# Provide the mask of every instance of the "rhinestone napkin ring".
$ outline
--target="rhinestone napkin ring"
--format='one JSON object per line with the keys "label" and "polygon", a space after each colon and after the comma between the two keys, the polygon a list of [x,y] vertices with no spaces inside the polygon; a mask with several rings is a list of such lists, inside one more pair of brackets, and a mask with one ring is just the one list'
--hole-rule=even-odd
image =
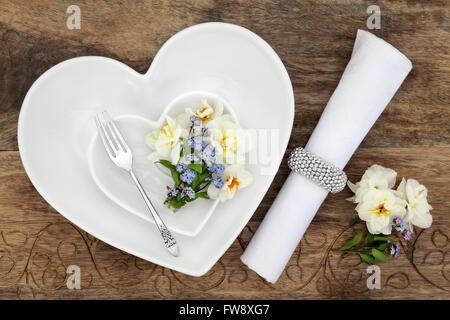
{"label": "rhinestone napkin ring", "polygon": [[343,171],[331,164],[321,159],[315,155],[301,147],[296,147],[290,154],[288,160],[288,165],[291,170],[304,176],[333,193],[337,193],[344,189],[347,181],[347,176]]}

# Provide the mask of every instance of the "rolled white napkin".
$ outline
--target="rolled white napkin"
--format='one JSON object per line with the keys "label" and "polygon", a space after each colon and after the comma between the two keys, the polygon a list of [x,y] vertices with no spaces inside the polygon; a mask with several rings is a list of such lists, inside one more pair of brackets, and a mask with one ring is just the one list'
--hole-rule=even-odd
{"label": "rolled white napkin", "polygon": [[[398,50],[383,40],[366,31],[358,30],[351,58],[335,91],[329,101],[316,127],[305,148],[325,160],[343,169],[361,142],[400,86],[412,67],[411,61]],[[325,189],[296,173],[291,172],[275,200],[241,258],[246,265],[270,282],[275,283],[280,276],[306,230],[328,193]]]}

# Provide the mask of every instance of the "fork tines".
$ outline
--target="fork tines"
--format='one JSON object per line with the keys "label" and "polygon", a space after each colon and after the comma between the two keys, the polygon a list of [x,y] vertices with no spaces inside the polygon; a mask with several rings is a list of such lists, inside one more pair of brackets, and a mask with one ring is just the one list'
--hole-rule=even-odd
{"label": "fork tines", "polygon": [[96,115],[95,120],[101,139],[110,157],[115,157],[120,151],[126,152],[129,150],[128,146],[124,140],[119,130],[110,116],[106,111],[104,111]]}

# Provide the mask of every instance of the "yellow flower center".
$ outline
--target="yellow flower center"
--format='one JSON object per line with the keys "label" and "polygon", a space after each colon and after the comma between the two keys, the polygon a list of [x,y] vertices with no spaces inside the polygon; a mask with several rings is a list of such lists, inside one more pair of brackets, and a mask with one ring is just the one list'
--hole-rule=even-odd
{"label": "yellow flower center", "polygon": [[169,140],[164,144],[167,145],[172,145],[173,143],[174,133],[173,135],[172,127],[171,129],[169,122],[166,127],[163,128],[163,135],[165,135]]}
{"label": "yellow flower center", "polygon": [[228,186],[230,193],[232,189],[233,190],[234,187],[236,187],[236,191],[237,191],[240,183],[238,179],[237,178],[233,176],[231,182]]}
{"label": "yellow flower center", "polygon": [[234,136],[229,135],[229,133],[226,133],[222,138],[221,144],[224,151],[228,151],[235,150],[237,146],[237,142]]}
{"label": "yellow flower center", "polygon": [[199,110],[196,114],[199,118],[201,121],[205,121],[212,117],[212,115],[215,113],[212,113],[208,115],[202,114],[208,109],[207,107],[203,107],[203,108]]}
{"label": "yellow flower center", "polygon": [[379,204],[376,208],[376,209],[370,211],[374,211],[376,214],[383,215],[387,215],[391,214],[391,211],[385,208],[384,203]]}

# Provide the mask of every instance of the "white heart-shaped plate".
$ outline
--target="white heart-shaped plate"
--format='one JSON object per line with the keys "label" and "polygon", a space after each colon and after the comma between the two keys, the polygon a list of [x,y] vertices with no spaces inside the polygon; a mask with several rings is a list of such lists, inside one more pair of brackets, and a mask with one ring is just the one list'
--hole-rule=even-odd
{"label": "white heart-shaped plate", "polygon": [[[285,68],[273,49],[257,35],[242,27],[223,23],[205,23],[188,28],[171,37],[159,51],[146,74],[141,75],[120,62],[102,57],[83,57],[67,60],[51,68],[36,80],[25,97],[19,117],[18,130],[19,150],[24,167],[32,183],[45,200],[69,220],[94,236],[122,250],[152,262],[190,275],[199,276],[207,272],[233,242],[255,211],[271,183],[285,151],[291,132],[294,114],[294,100],[292,86]],[[261,154],[258,141],[254,152],[260,158],[248,167],[254,177],[253,184],[238,192],[233,200],[220,203],[195,236],[174,232],[180,246],[180,256],[176,258],[170,255],[162,245],[160,236],[154,224],[129,211],[106,196],[92,178],[87,155],[96,132],[93,116],[106,108],[114,118],[137,117],[157,121],[167,107],[180,97],[200,92],[220,97],[230,105],[242,127],[261,133],[261,137],[272,136],[269,153],[265,147]]]}

